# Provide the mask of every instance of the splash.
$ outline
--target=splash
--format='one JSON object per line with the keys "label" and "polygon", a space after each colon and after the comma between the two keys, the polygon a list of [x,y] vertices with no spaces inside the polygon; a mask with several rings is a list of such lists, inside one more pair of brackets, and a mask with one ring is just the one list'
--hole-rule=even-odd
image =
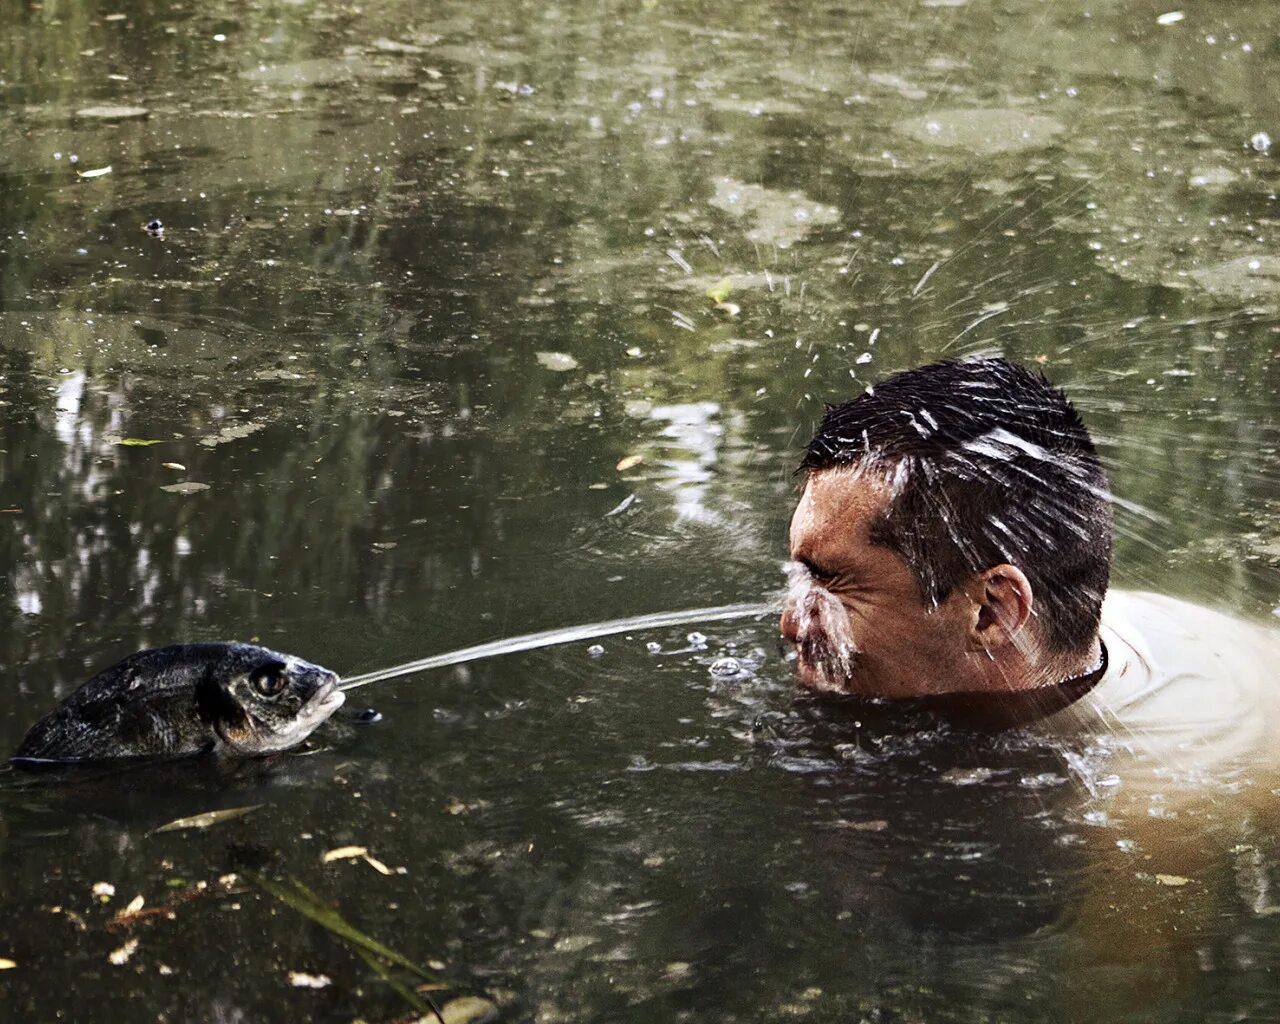
{"label": "splash", "polygon": [[857,647],[850,629],[848,615],[838,598],[818,582],[808,568],[797,562],[788,562],[785,567],[788,578],[787,607],[796,620],[796,632],[800,658],[813,674],[805,679],[807,685],[820,692],[847,693],[849,679],[853,671]]}
{"label": "splash", "polygon": [[538,649],[628,632],[667,627],[689,623],[719,622],[761,617],[775,613],[776,605],[758,603],[719,606],[658,613],[587,624],[497,640],[346,678],[338,686],[344,691],[384,680],[496,656]]}

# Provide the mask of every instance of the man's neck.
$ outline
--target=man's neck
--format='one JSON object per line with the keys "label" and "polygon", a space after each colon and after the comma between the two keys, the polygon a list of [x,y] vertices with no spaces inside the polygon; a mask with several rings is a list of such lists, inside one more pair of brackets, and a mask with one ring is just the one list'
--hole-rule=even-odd
{"label": "man's neck", "polygon": [[1046,653],[1038,641],[1030,641],[1024,645],[1012,644],[988,656],[981,654],[979,664],[983,677],[982,690],[988,692],[1029,692],[1052,687],[1088,674],[1096,668],[1102,656],[1101,636],[1096,634],[1082,651],[1064,655]]}

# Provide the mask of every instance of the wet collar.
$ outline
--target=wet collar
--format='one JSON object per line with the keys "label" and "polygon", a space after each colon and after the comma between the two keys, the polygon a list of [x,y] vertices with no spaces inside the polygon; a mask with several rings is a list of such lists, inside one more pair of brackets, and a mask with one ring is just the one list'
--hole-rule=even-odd
{"label": "wet collar", "polygon": [[1086,695],[1103,679],[1109,666],[1109,657],[1105,643],[1100,639],[1100,657],[1096,666],[1088,672],[1054,684],[1024,691],[990,692],[962,692],[927,696],[910,702],[921,710],[932,712],[966,727],[997,730],[1025,725],[1048,717],[1066,708]]}

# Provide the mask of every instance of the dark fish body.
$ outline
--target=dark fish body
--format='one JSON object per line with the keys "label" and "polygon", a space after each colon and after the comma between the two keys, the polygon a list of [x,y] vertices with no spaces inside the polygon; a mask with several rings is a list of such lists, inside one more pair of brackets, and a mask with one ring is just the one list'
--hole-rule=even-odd
{"label": "dark fish body", "polygon": [[298,745],[344,702],[335,673],[295,657],[255,645],[232,642],[179,644],[137,653],[94,676],[30,729],[14,757],[21,759],[66,762],[177,757],[212,752],[246,756],[269,753]]}

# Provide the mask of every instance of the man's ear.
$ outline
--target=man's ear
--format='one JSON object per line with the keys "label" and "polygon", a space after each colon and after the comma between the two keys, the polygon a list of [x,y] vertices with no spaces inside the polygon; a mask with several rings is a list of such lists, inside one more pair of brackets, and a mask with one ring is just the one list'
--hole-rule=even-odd
{"label": "man's ear", "polygon": [[1025,574],[1014,565],[1001,564],[977,574],[967,589],[976,609],[976,614],[971,627],[971,636],[976,645],[990,651],[1015,642],[1031,616],[1034,598],[1031,585]]}

